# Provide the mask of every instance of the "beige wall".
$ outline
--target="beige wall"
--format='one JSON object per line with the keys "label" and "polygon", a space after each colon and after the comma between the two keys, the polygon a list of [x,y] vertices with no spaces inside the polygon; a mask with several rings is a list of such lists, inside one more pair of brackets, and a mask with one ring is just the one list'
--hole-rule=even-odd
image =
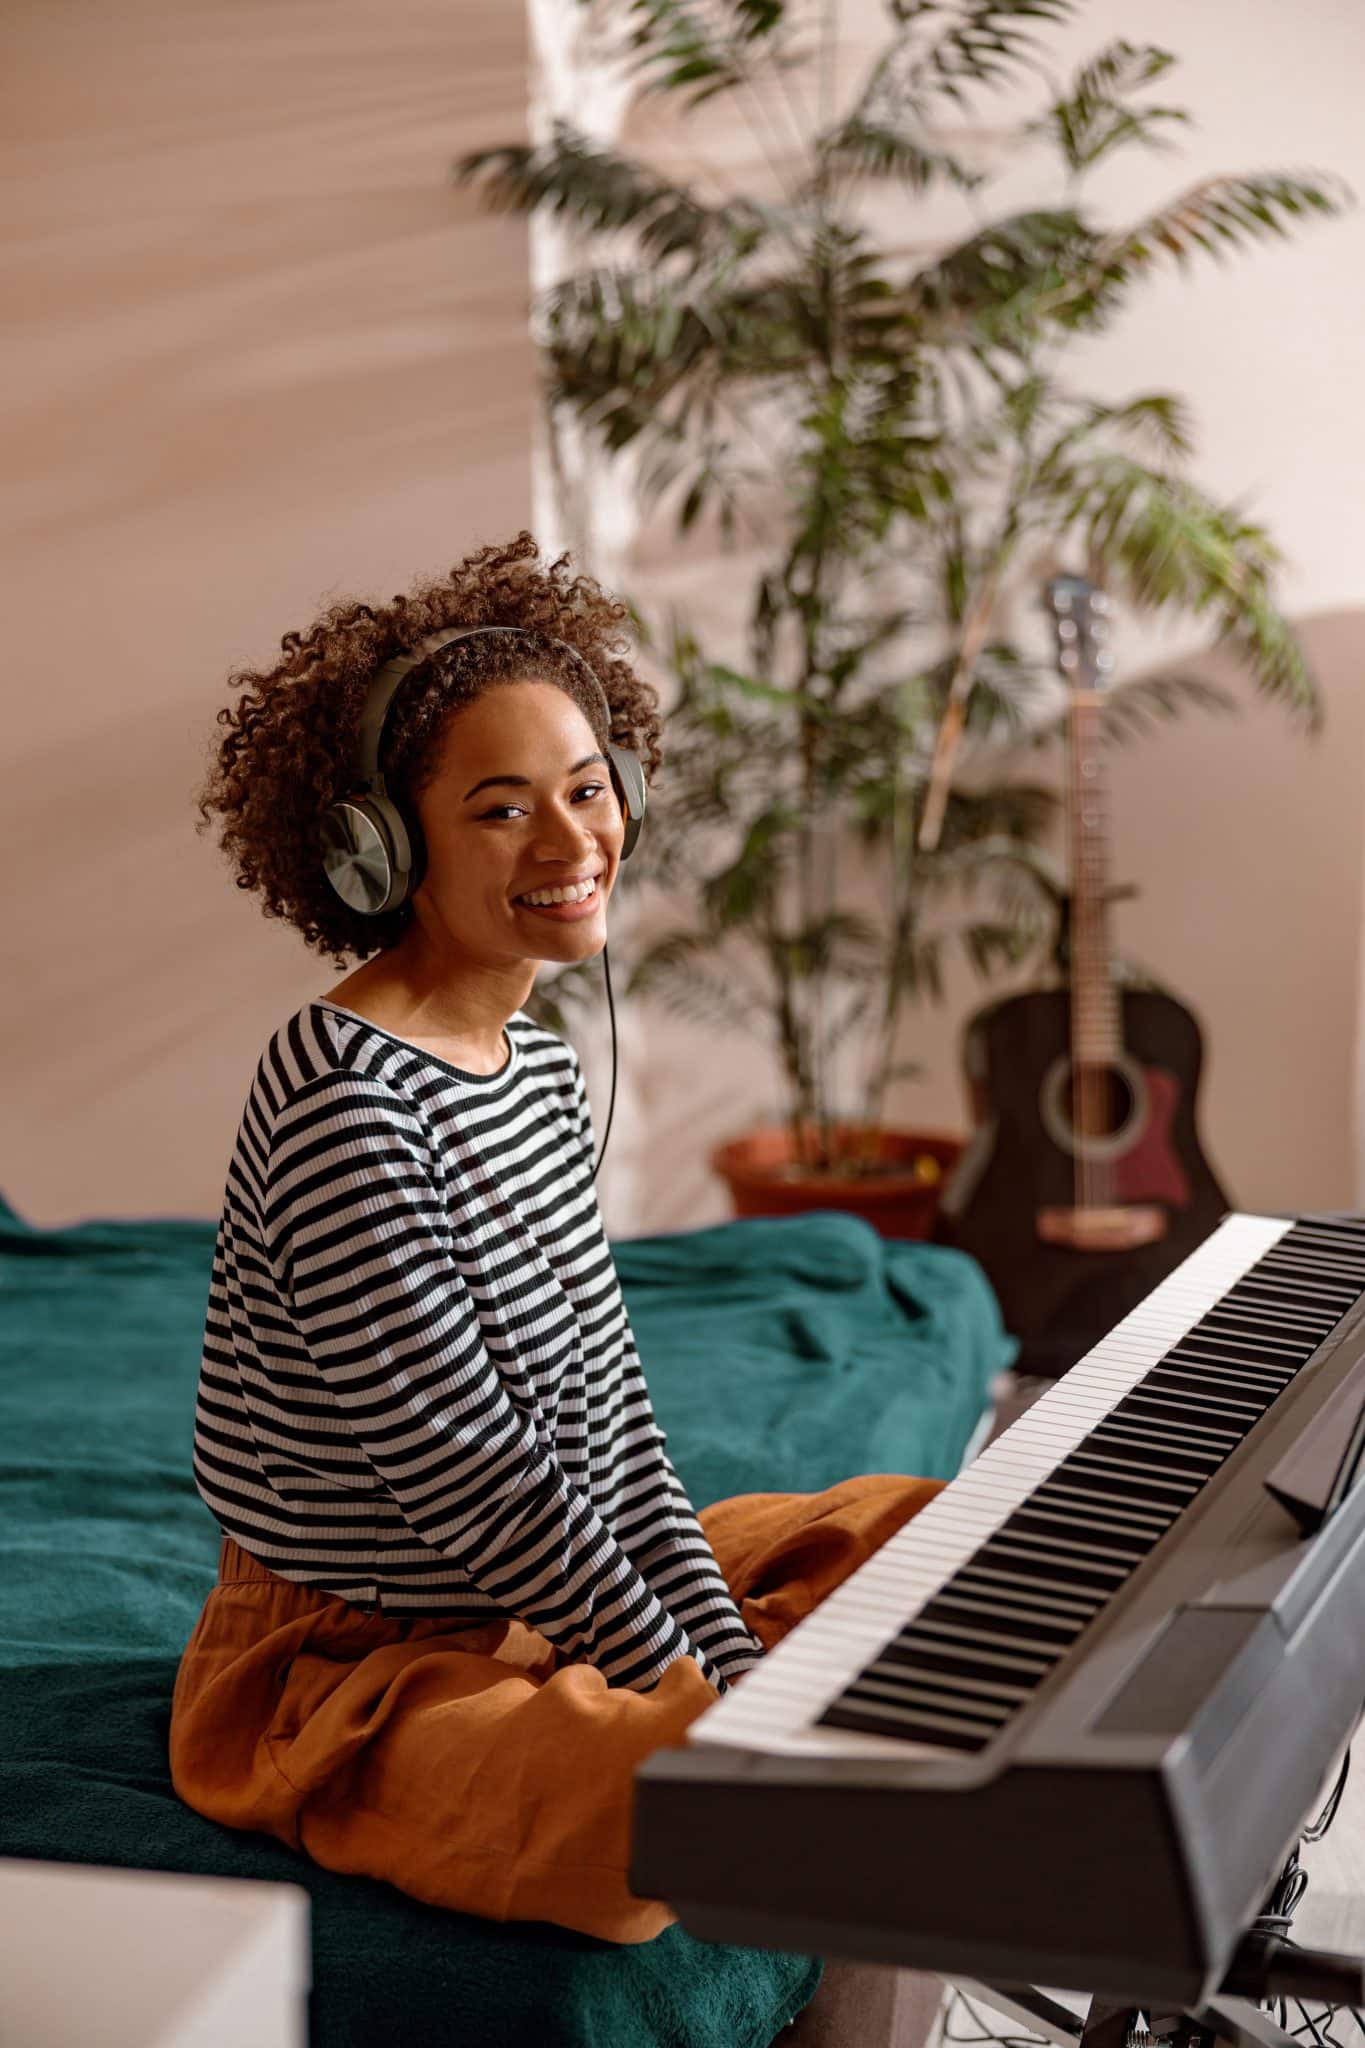
{"label": "beige wall", "polygon": [[319,7],[296,0],[131,0],[121,7],[41,1],[5,11],[3,183],[11,350],[4,388],[4,557],[9,578],[3,870],[8,886],[0,1188],[35,1223],[99,1214],[215,1214],[246,1084],[268,1029],[337,973],[235,891],[211,836],[196,837],[191,801],[231,665],[263,660],[335,594],[385,598],[478,544],[530,523],[531,384],[524,226],[490,218],[447,178],[456,154],[522,128],[525,96],[524,28],[518,7],[425,0]]}
{"label": "beige wall", "polygon": [[[195,836],[190,802],[230,666],[268,658],[281,635],[344,590],[381,597],[530,520],[533,365],[525,334],[526,234],[446,184],[456,153],[525,132],[526,61],[520,8],[401,0],[388,7],[142,0],[115,11],[72,0],[6,11],[3,165],[14,365],[4,388],[9,657],[2,861],[9,884],[0,1187],[37,1223],[97,1214],[213,1214],[250,1067],[269,1028],[335,972],[233,891],[211,838]],[[1352,1200],[1365,776],[1360,492],[1365,430],[1356,359],[1365,313],[1365,215],[1157,286],[1092,358],[1095,389],[1167,385],[1189,394],[1201,428],[1200,476],[1267,518],[1291,555],[1285,602],[1303,622],[1329,697],[1329,738],[1312,751],[1261,707],[1235,725],[1186,722],[1115,763],[1116,868],[1144,891],[1119,917],[1119,938],[1192,1002],[1210,1034],[1204,1133],[1236,1201],[1253,1208]],[[1365,187],[1365,138],[1354,105],[1365,66],[1365,15],[1337,0],[1305,0],[1288,27],[1278,0],[1242,0],[1231,37],[1226,12],[1159,0],[1092,0],[1076,48],[1118,33],[1167,41],[1185,57],[1175,90],[1201,117],[1184,158],[1133,158],[1105,195],[1120,214],[1209,169],[1316,162]],[[724,1213],[703,1149],[772,1104],[772,1070],[750,1047],[701,1044],[668,1018],[628,1020],[623,1095],[603,1185],[614,1231],[677,1227]],[[911,1027],[903,1050],[930,1068],[898,1106],[926,1123],[957,1124],[956,1033],[980,991],[959,983],[948,1009]],[[644,559],[701,603],[717,590],[715,564],[645,538]],[[871,34],[873,0],[846,0],[848,59]],[[605,1061],[588,1047],[599,1129],[605,1115]],[[945,225],[907,214],[906,242]],[[1140,667],[1151,647],[1125,643],[1125,666]]]}

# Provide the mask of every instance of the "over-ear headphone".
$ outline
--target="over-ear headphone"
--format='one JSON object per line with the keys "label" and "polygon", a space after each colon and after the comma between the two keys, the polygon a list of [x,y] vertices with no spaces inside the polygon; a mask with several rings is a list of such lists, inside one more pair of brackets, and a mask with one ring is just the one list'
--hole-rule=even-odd
{"label": "over-ear headphone", "polygon": [[[359,724],[355,789],[329,806],[321,825],[322,860],[331,887],[350,908],[362,916],[378,916],[397,908],[414,894],[425,870],[425,851],[418,819],[406,817],[388,793],[378,762],[385,720],[394,697],[405,678],[444,646],[483,633],[504,633],[543,638],[572,656],[586,673],[601,702],[604,720],[610,731],[610,707],[600,679],[580,651],[558,638],[515,626],[492,625],[441,630],[411,654],[392,658],[375,676]],[[607,750],[611,780],[626,824],[621,859],[629,857],[638,839],[647,805],[644,768],[636,752],[608,743]]]}

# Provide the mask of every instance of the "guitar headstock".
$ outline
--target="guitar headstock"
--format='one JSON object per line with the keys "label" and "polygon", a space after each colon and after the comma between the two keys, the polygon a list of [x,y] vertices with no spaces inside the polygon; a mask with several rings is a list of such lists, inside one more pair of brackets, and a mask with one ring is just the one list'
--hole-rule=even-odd
{"label": "guitar headstock", "polygon": [[1044,587],[1044,603],[1052,618],[1057,648],[1057,666],[1074,689],[1092,691],[1105,688],[1114,662],[1108,643],[1110,606],[1106,594],[1084,576],[1060,574],[1050,578]]}

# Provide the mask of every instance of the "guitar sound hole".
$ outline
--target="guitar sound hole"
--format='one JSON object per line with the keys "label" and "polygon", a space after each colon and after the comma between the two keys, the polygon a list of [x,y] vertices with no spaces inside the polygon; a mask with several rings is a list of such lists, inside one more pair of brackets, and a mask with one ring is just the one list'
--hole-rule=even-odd
{"label": "guitar sound hole", "polygon": [[1064,1114],[1073,1133],[1082,1138],[1108,1138],[1120,1131],[1130,1119],[1134,1105],[1133,1092],[1122,1072],[1115,1068],[1073,1068],[1063,1098]]}
{"label": "guitar sound hole", "polygon": [[1065,1053],[1054,1060],[1043,1081],[1039,1106],[1043,1128],[1062,1151],[1091,1159],[1118,1158],[1134,1143],[1147,1121],[1149,1106],[1142,1069],[1126,1055],[1117,1062],[1075,1066]]}

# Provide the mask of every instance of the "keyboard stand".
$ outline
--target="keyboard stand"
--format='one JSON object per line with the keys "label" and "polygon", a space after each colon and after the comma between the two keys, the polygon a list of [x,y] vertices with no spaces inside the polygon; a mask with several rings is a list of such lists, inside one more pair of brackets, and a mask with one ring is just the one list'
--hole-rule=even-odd
{"label": "keyboard stand", "polygon": [[978,2000],[996,2012],[1015,2021],[1028,2031],[1042,2036],[1060,2048],[1077,2048],[1086,2024],[1075,2013],[1036,1987],[1014,1987],[1006,1989],[974,1980],[955,1977],[947,1980],[967,1997]]}
{"label": "keyboard stand", "polygon": [[1229,2043],[1229,2048],[1302,2048],[1287,2032],[1249,2001],[1221,1996],[1208,2001],[1200,2012],[1183,2011],[1173,2015],[1154,2014],[1130,2005],[1113,2005],[1094,2000],[1084,2020],[1036,1987],[1004,1988],[963,1979],[952,1979],[953,1984],[965,1994],[1063,2048],[1163,2048],[1209,2048],[1213,2042]]}
{"label": "keyboard stand", "polygon": [[974,1980],[952,1979],[963,1992],[1061,2048],[1213,2048],[1302,2048],[1292,2036],[1261,2010],[1258,1999],[1282,1997],[1356,2006],[1365,1998],[1365,1963],[1358,1957],[1298,1946],[1287,1940],[1252,1933],[1237,1947],[1224,1986],[1198,2009],[1172,2011],[1093,1999],[1084,2020],[1042,1990],[1031,1986],[1004,1988]]}
{"label": "keyboard stand", "polygon": [[1183,2011],[1173,2015],[1147,2014],[1134,2008],[1093,2003],[1080,2038],[1085,2048],[1149,2048],[1160,2048],[1165,2041],[1173,2048],[1211,2048],[1214,2042],[1228,2043],[1230,2048],[1299,2048],[1290,2035],[1250,2001],[1220,1996],[1208,2001],[1200,2011]]}

